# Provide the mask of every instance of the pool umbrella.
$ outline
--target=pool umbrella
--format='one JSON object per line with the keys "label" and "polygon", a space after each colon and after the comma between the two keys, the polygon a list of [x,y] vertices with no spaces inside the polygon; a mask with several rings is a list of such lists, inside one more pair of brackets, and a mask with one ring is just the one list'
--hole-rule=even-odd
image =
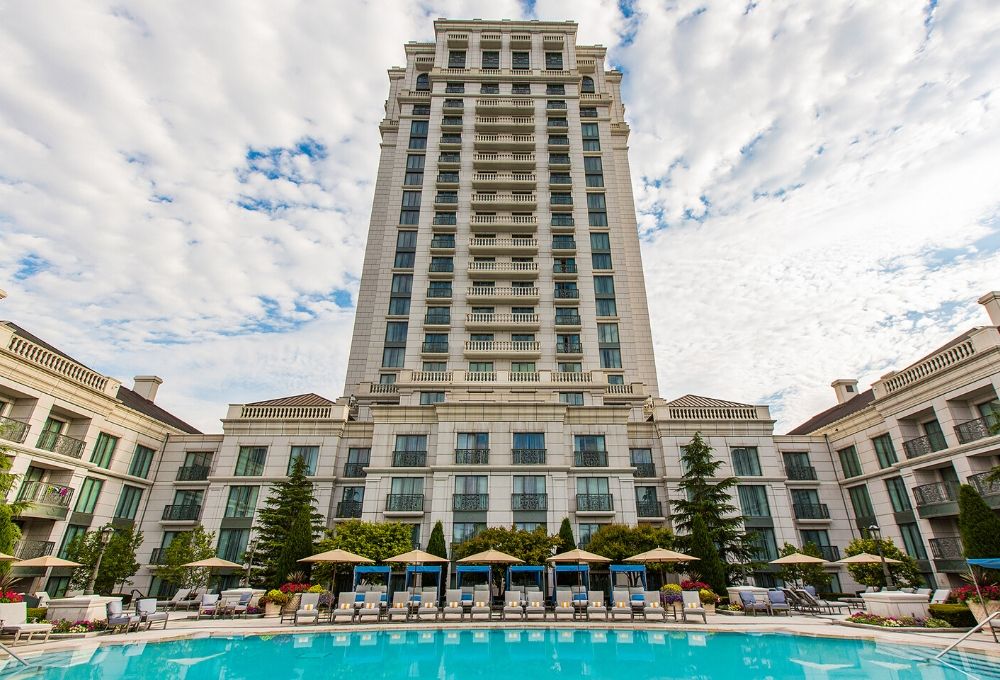
{"label": "pool umbrella", "polygon": [[[244,566],[218,557],[214,557],[192,562],[181,565],[182,567],[191,568],[201,568],[208,569],[211,574],[211,570],[233,568],[242,569]],[[221,577],[220,579],[220,592],[221,590]]]}
{"label": "pool umbrella", "polygon": [[[450,560],[417,549],[398,555],[386,559],[385,562],[391,563],[414,564],[435,564],[448,563]],[[422,586],[422,575],[418,574],[420,583]],[[438,585],[440,591],[440,582]]]}
{"label": "pool umbrella", "polygon": [[672,563],[694,561],[699,561],[699,558],[663,548],[656,548],[624,559],[625,562],[658,563]]}
{"label": "pool umbrella", "polygon": [[17,567],[41,568],[45,569],[45,576],[43,576],[43,583],[46,579],[50,568],[67,567],[79,567],[84,566],[79,563],[63,559],[50,555],[39,557],[17,562]]}
{"label": "pool umbrella", "polygon": [[[465,564],[485,564],[489,565],[498,564],[523,564],[524,561],[516,557],[491,548],[485,551],[468,556],[456,561]],[[503,577],[501,569],[499,590],[503,591]]]}
{"label": "pool umbrella", "polygon": [[822,564],[826,562],[826,560],[801,553],[795,552],[783,557],[770,561],[769,564],[784,565]]}
{"label": "pool umbrella", "polygon": [[882,558],[877,555],[866,553],[860,553],[851,557],[847,557],[837,561],[838,564],[880,564],[883,560],[887,564],[901,564],[902,561],[887,557]]}
{"label": "pool umbrella", "polygon": [[325,563],[333,565],[333,574],[331,580],[331,592],[334,592],[337,565],[342,564],[373,564],[374,560],[340,549],[333,549],[298,560],[299,562],[312,563]]}
{"label": "pool umbrella", "polygon": [[9,562],[18,561],[18,559],[14,556],[6,554],[7,553],[0,552],[0,562]]}
{"label": "pool umbrella", "polygon": [[[555,563],[561,562],[566,563],[588,564],[591,563],[610,563],[611,559],[577,548],[572,550],[549,557],[547,561]],[[578,571],[578,584],[582,586],[582,574]],[[555,588],[555,579],[553,582]]]}

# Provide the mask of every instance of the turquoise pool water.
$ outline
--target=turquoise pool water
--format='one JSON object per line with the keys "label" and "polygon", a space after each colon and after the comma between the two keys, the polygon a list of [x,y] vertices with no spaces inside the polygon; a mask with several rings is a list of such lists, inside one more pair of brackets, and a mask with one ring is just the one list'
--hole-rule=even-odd
{"label": "turquoise pool water", "polygon": [[461,630],[343,632],[198,639],[172,642],[105,646],[71,654],[50,654],[31,660],[43,668],[15,671],[8,665],[3,679],[23,677],[68,680],[162,679],[167,680],[275,680],[293,678],[304,680],[402,678],[465,680],[529,680],[551,678],[592,678],[604,680],[687,678],[715,679],[784,678],[822,679],[857,678],[907,680],[1000,679],[1000,663],[985,657],[957,654],[947,657],[951,668],[929,660],[934,653],[930,648],[780,634],[705,633],[674,631],[573,630]]}

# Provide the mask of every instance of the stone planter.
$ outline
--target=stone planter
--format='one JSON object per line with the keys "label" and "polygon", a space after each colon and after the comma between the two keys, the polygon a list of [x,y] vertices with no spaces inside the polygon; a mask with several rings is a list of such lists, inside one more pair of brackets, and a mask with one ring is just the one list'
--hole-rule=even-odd
{"label": "stone planter", "polygon": [[722,615],[731,616],[743,616],[746,614],[742,611],[735,611],[724,609],[717,609],[714,613]]}
{"label": "stone planter", "polygon": [[282,608],[282,605],[275,603],[267,602],[264,607],[264,612],[263,616],[269,618],[275,617],[279,616]]}
{"label": "stone planter", "polygon": [[996,600],[987,600],[984,604],[971,601],[965,602],[977,621],[982,622],[987,616],[1000,610],[1000,601]]}
{"label": "stone planter", "polygon": [[707,603],[703,603],[703,607],[705,608],[707,614],[716,614],[716,604],[712,603],[711,604]]}

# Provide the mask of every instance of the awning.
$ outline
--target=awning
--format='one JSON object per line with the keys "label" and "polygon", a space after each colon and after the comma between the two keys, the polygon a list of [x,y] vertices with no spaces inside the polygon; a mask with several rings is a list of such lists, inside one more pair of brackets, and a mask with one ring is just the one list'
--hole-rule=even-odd
{"label": "awning", "polygon": [[1000,569],[1000,558],[979,558],[975,559],[967,559],[967,564],[977,566],[990,569]]}
{"label": "awning", "polygon": [[366,574],[379,574],[384,575],[387,586],[391,572],[391,567],[387,566],[379,566],[359,565],[354,568],[354,587],[356,588]]}
{"label": "awning", "polygon": [[638,573],[645,590],[647,584],[646,577],[646,569],[644,565],[638,564],[631,565],[617,564],[613,565],[610,565],[609,570],[611,574],[612,582],[612,587],[614,584],[614,577],[616,573]]}

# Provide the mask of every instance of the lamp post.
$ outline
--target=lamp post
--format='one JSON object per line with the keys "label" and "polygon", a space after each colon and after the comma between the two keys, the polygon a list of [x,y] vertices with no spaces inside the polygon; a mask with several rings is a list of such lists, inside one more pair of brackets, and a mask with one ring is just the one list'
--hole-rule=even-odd
{"label": "lamp post", "polygon": [[99,532],[99,548],[96,560],[84,594],[87,595],[93,595],[96,581],[103,556],[114,534],[114,528],[110,525],[105,525]]}
{"label": "lamp post", "polygon": [[252,567],[254,558],[257,540],[253,539],[249,543],[244,553],[246,564],[246,569],[244,577],[242,581],[242,587],[249,587]]}
{"label": "lamp post", "polygon": [[885,560],[882,544],[880,529],[879,525],[872,525],[867,528],[872,535],[876,543],[877,551],[881,561],[881,565],[885,582],[888,589],[895,590],[895,583],[890,570]]}

